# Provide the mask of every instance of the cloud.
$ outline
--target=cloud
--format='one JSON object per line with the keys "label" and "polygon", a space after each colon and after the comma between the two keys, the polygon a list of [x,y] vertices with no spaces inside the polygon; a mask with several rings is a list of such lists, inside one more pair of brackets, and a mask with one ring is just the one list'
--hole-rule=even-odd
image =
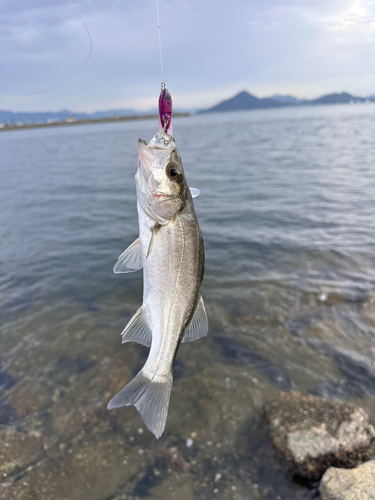
{"label": "cloud", "polygon": [[[364,95],[374,93],[375,57],[375,4],[370,0],[354,0],[316,1],[287,0],[282,3],[275,0],[234,1],[214,0],[159,0],[165,76],[177,106],[207,106],[244,88],[261,95],[277,92],[290,92],[301,96],[312,97],[325,92],[345,90]],[[62,86],[47,93],[27,98],[1,98],[0,107],[12,109],[41,109],[65,107],[89,111],[111,107],[150,107],[155,105],[160,83],[160,70],[155,0],[81,0],[75,3],[89,27],[93,41],[92,59],[81,72]],[[1,2],[0,34],[2,75],[0,93],[28,93],[54,84],[76,70],[87,56],[89,45],[84,27],[68,0],[18,0],[11,2]]]}

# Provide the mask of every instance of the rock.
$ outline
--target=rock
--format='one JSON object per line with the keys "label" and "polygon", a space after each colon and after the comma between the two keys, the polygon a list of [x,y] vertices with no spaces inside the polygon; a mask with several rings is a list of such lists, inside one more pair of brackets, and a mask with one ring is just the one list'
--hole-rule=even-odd
{"label": "rock", "polygon": [[375,461],[370,461],[350,470],[336,468],[332,467],[327,470],[322,479],[319,490],[322,500],[375,500]]}
{"label": "rock", "polygon": [[362,408],[340,402],[310,395],[306,396],[294,391],[281,393],[275,398],[264,405],[262,411],[262,418],[270,433],[274,446],[290,473],[312,479],[319,479],[325,470],[331,466],[356,467],[361,460],[363,455],[367,450],[371,439],[375,437],[375,430],[368,422],[368,416]]}
{"label": "rock", "polygon": [[37,461],[40,457],[42,450],[42,437],[37,433],[24,434],[13,429],[7,429],[5,430],[0,430],[0,483],[6,478],[23,469],[27,466]]}

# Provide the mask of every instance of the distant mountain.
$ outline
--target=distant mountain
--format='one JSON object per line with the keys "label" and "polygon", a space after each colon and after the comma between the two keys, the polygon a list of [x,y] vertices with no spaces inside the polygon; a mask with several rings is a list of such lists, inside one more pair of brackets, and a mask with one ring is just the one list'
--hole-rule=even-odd
{"label": "distant mountain", "polygon": [[357,102],[359,103],[366,102],[366,98],[358,97],[352,95],[346,92],[336,93],[325,95],[319,98],[312,100],[308,101],[309,104],[347,104],[353,102]]}
{"label": "distant mountain", "polygon": [[345,92],[329,94],[312,100],[302,99],[298,99],[290,95],[274,95],[268,98],[258,98],[251,94],[245,91],[243,91],[233,97],[205,110],[202,110],[198,113],[205,113],[229,111],[272,108],[290,106],[313,105],[321,105],[359,103],[364,103],[373,98],[375,101],[375,96],[371,96],[366,98],[357,97]]}
{"label": "distant mountain", "polygon": [[[225,100],[210,108],[206,109],[189,108],[187,109],[176,109],[173,111],[183,113],[188,112],[192,114],[259,109],[276,108],[290,106],[313,105],[347,104],[352,103],[362,103],[370,101],[375,101],[375,94],[365,98],[354,96],[346,92],[325,95],[313,100],[299,99],[293,96],[277,94],[266,98],[259,98],[246,91],[242,91],[230,99]],[[137,111],[133,109],[114,109],[103,111],[97,111],[92,113],[76,112],[65,109],[55,112],[15,112],[7,110],[0,110],[0,124],[15,125],[60,122],[79,120],[102,119],[115,117],[152,115],[157,114],[157,109],[153,108],[145,111]]]}
{"label": "distant mountain", "polygon": [[270,98],[258,98],[247,92],[243,91],[238,94],[232,98],[228,100],[223,101],[217,105],[209,109],[200,111],[199,113],[217,112],[228,111],[246,110],[255,109],[260,109],[283,106],[284,104],[277,100]]}
{"label": "distant mountain", "polygon": [[290,95],[281,95],[277,94],[272,96],[271,95],[271,99],[276,100],[284,104],[300,104],[301,102],[305,102],[305,100],[301,100],[294,97]]}

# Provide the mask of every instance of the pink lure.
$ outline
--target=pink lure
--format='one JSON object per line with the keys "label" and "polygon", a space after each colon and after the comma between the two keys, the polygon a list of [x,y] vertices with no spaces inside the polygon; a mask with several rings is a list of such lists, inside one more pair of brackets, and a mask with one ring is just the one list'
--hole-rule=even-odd
{"label": "pink lure", "polygon": [[172,99],[170,94],[168,90],[163,86],[159,99],[159,131],[164,131],[171,135],[172,135]]}

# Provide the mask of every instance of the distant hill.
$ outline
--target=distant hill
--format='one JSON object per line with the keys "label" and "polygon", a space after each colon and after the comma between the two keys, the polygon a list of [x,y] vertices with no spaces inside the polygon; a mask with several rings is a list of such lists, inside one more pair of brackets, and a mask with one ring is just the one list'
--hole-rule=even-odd
{"label": "distant hill", "polygon": [[319,98],[312,100],[308,101],[309,104],[347,104],[353,102],[360,102],[358,103],[366,102],[366,98],[357,97],[345,92],[340,93],[336,93],[325,95]]}
{"label": "distant hill", "polygon": [[302,99],[298,99],[290,95],[274,95],[268,98],[258,98],[246,91],[242,91],[230,99],[222,101],[218,104],[208,109],[199,111],[199,113],[205,113],[229,111],[272,108],[291,106],[314,105],[348,104],[351,103],[363,103],[369,100],[375,100],[375,96],[370,96],[366,98],[354,96],[346,92],[329,94],[312,100]]}
{"label": "distant hill", "polygon": [[294,97],[290,95],[281,95],[277,94],[272,96],[271,95],[271,99],[276,100],[284,104],[300,104],[301,102],[305,102],[305,100],[301,100]]}
{"label": "distant hill", "polygon": [[[196,114],[203,113],[276,108],[289,106],[318,105],[361,103],[371,101],[375,102],[375,94],[365,98],[354,96],[346,92],[325,95],[313,100],[299,99],[293,96],[277,94],[266,98],[259,98],[246,91],[243,91],[231,98],[223,101],[213,107],[206,109],[188,108],[190,109],[174,109],[175,112]],[[102,111],[97,111],[92,113],[76,112],[65,109],[55,112],[51,111],[47,112],[15,112],[7,110],[0,110],[0,124],[13,125],[19,125],[40,124],[71,121],[78,120],[94,120],[117,117],[140,116],[157,114],[157,108],[144,111],[137,111],[133,109],[114,109]]]}
{"label": "distant hill", "polygon": [[217,105],[213,107],[206,110],[202,110],[197,113],[215,112],[230,111],[245,110],[256,109],[260,109],[283,106],[283,103],[277,100],[270,98],[258,98],[247,92],[243,91],[238,94],[232,98],[228,100],[223,101]]}

